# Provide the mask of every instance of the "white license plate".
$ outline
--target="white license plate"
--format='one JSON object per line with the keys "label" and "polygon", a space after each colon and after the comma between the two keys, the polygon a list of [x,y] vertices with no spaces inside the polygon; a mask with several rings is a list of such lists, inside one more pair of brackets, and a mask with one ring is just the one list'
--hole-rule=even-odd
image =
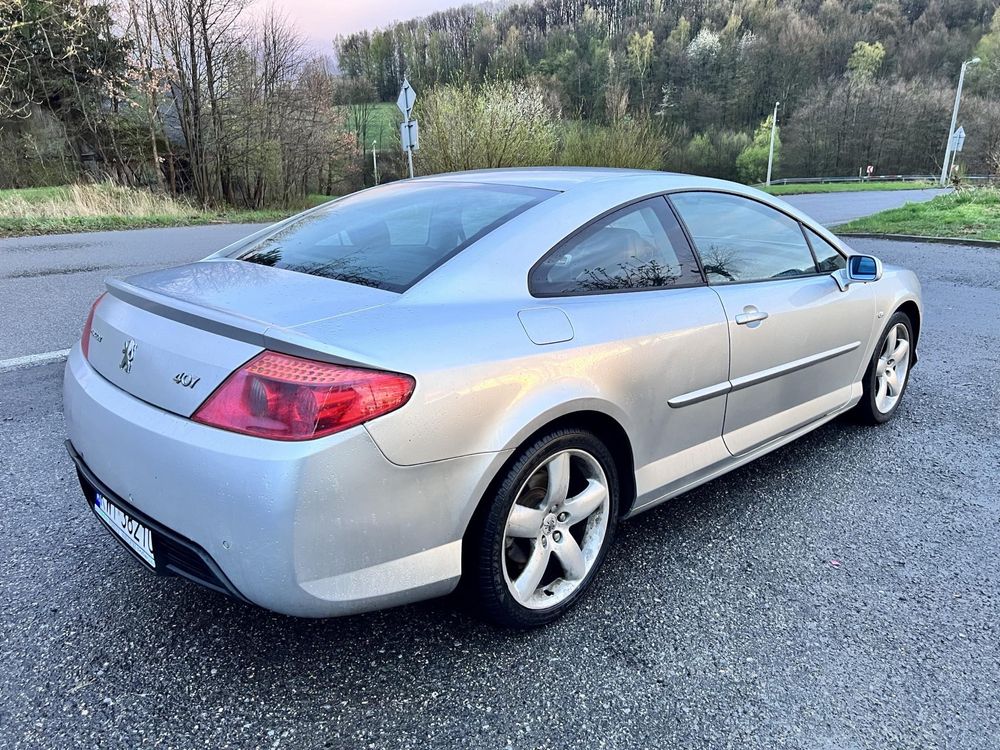
{"label": "white license plate", "polygon": [[95,509],[97,514],[110,528],[121,539],[143,560],[152,567],[156,568],[153,546],[152,534],[150,530],[97,491],[95,502]]}

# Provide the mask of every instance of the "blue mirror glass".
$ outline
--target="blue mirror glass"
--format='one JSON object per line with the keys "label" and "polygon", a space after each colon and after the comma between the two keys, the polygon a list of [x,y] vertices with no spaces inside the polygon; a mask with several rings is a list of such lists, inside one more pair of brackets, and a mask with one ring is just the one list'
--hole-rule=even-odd
{"label": "blue mirror glass", "polygon": [[875,259],[869,256],[863,256],[859,255],[850,257],[850,273],[853,278],[869,278],[874,279],[877,274],[877,265]]}

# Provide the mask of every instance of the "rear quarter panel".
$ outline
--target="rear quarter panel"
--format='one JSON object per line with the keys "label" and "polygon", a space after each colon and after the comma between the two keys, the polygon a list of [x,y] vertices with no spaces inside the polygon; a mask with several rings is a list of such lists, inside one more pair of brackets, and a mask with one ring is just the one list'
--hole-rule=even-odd
{"label": "rear quarter panel", "polygon": [[580,351],[573,341],[543,346],[530,341],[517,316],[518,304],[493,302],[476,305],[437,305],[393,306],[371,311],[361,319],[322,321],[301,332],[338,343],[338,347],[356,360],[414,376],[417,386],[405,407],[370,422],[366,426],[380,448],[392,463],[408,465],[482,452],[497,452],[516,445],[518,437],[530,433],[535,422],[583,408],[601,411],[618,420],[628,431],[631,426],[629,416],[617,403],[594,370],[592,355]]}

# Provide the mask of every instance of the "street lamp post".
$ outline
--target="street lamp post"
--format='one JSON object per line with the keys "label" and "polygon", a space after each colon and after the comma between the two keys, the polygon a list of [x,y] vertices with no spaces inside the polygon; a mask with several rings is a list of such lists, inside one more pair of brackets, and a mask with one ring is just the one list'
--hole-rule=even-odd
{"label": "street lamp post", "polygon": [[940,179],[940,184],[943,188],[947,183],[953,136],[955,131],[964,81],[964,77],[967,67],[971,65],[975,65],[981,62],[980,58],[976,57],[962,63],[950,126],[949,128],[945,154]]}
{"label": "street lamp post", "polygon": [[772,124],[767,171],[766,182],[767,187],[771,185],[772,168],[773,164],[774,149],[777,121],[777,113],[780,102],[776,102],[774,108],[772,120]]}

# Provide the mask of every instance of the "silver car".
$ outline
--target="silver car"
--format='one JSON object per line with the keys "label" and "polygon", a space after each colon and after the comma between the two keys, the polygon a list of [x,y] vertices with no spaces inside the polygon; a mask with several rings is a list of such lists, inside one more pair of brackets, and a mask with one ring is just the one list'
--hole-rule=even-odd
{"label": "silver car", "polygon": [[368,189],[286,220],[197,263],[108,282],[69,358],[64,379],[68,442],[89,506],[125,548],[155,573],[180,576],[278,612],[313,617],[343,615],[447,594],[456,589],[485,617],[507,626],[528,627],[552,621],[581,597],[606,556],[618,523],[779,447],[847,411],[872,424],[889,420],[899,407],[916,354],[922,314],[919,282],[912,273],[851,252],[837,237],[781,201],[742,185],[685,175],[601,169],[521,169],[440,175]]}

